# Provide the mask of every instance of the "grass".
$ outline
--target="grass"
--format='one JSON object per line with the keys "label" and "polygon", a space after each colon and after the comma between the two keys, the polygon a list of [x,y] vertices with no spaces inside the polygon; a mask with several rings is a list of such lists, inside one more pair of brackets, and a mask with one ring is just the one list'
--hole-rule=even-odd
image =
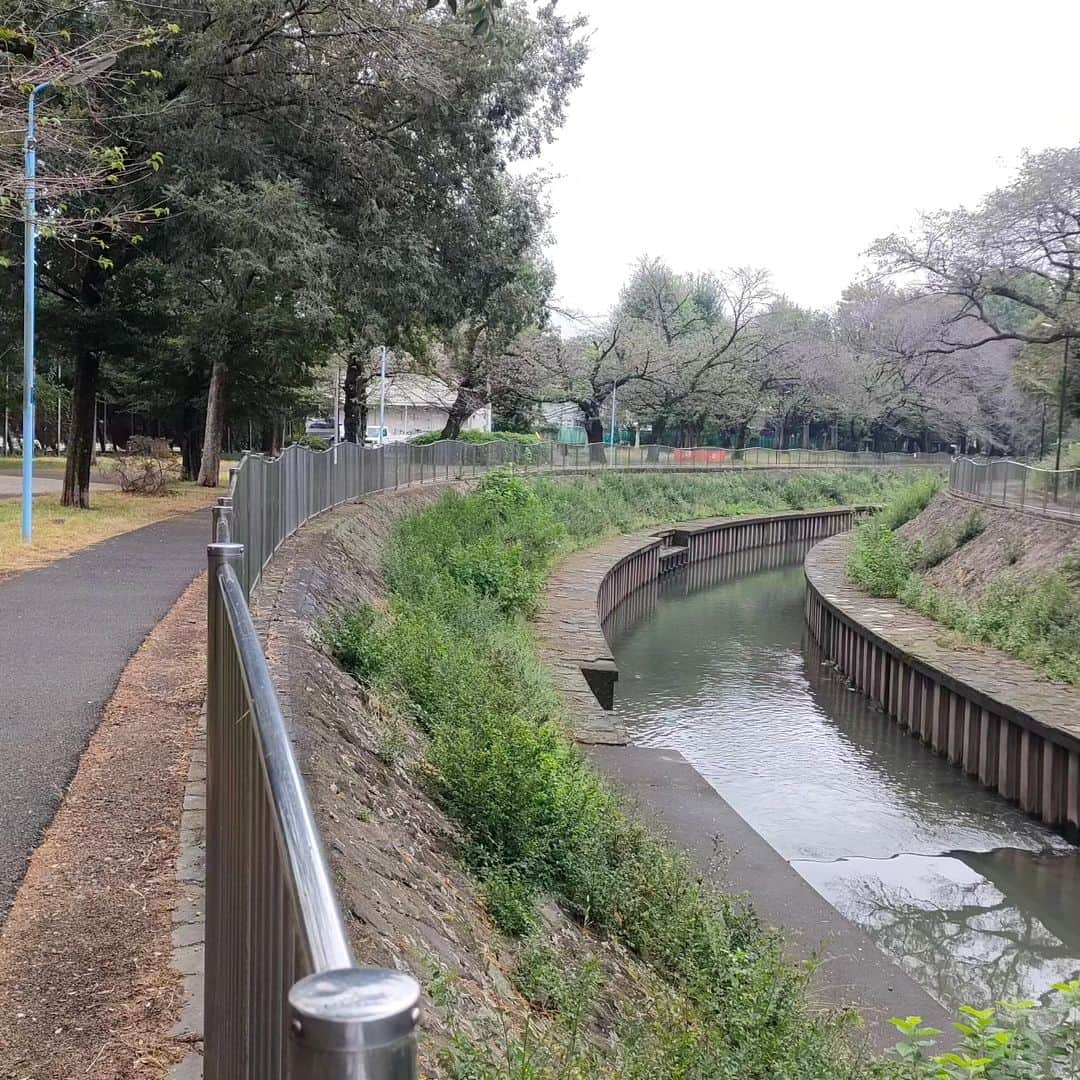
{"label": "grass", "polygon": [[927,542],[906,543],[895,530],[925,507],[933,493],[914,489],[897,493],[873,519],[857,528],[847,568],[849,579],[874,597],[894,598],[953,631],[962,643],[989,645],[1021,660],[1048,678],[1080,686],[1080,554],[1070,555],[1055,570],[1022,574],[1004,570],[975,602],[949,595],[929,583],[920,572],[944,561],[982,532],[986,524],[977,512]]}
{"label": "grass", "polygon": [[[64,456],[47,455],[47,456],[34,456],[34,465],[35,471],[41,469],[53,472],[64,470],[66,460]],[[22,456],[6,456],[0,455],[0,472],[8,473],[21,472],[23,461]]]}
{"label": "grass", "polygon": [[17,498],[0,500],[0,577],[36,568],[119,534],[210,505],[218,492],[189,483],[178,483],[172,495],[159,498],[128,495],[115,491],[96,490],[92,493],[90,510],[76,510],[60,506],[59,495],[42,495],[34,498],[34,533],[32,545],[24,544],[21,538],[21,501]]}
{"label": "grass", "polygon": [[[461,857],[479,881],[493,920],[508,936],[524,939],[517,975],[524,993],[569,1018],[550,1040],[506,1038],[497,1052],[459,1035],[448,1051],[448,1074],[460,1080],[546,1080],[561,1077],[843,1078],[870,1075],[846,1047],[848,1017],[811,1008],[805,995],[809,971],[784,960],[781,942],[740,902],[704,887],[687,861],[626,812],[568,738],[560,703],[535,656],[527,621],[555,556],[608,535],[667,520],[872,501],[907,487],[911,477],[876,473],[818,473],[789,477],[731,475],[712,477],[602,476],[571,485],[538,479],[526,482],[500,470],[484,479],[473,494],[449,493],[434,507],[399,523],[385,559],[391,602],[388,616],[367,608],[351,613],[326,630],[342,666],[392,699],[403,700],[426,734],[431,793],[461,828]],[[654,973],[648,1008],[623,1007],[616,1025],[618,1036],[605,1046],[578,1038],[586,1006],[567,1008],[571,987],[589,983],[585,974],[559,981],[556,958],[530,945],[539,897],[552,897],[577,921],[626,945]]]}

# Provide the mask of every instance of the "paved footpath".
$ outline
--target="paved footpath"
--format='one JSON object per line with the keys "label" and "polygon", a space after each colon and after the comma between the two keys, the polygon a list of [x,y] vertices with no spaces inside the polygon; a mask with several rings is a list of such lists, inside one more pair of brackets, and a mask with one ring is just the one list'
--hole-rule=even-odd
{"label": "paved footpath", "polygon": [[[33,495],[52,494],[60,494],[63,489],[63,479],[55,476],[35,474],[33,481]],[[22,481],[20,476],[0,472],[0,499],[13,499],[21,497],[22,487]],[[90,487],[91,491],[116,490],[116,485],[106,484],[96,481],[92,481]]]}
{"label": "paved footpath", "polygon": [[6,915],[32,852],[48,826],[127,661],[192,580],[204,570],[209,529],[208,513],[202,510],[129,532],[42,568],[0,582],[0,920]]}

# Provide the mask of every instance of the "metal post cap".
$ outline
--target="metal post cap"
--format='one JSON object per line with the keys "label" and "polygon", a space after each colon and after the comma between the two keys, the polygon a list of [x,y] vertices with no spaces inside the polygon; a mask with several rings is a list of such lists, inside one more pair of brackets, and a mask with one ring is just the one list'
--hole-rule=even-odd
{"label": "metal post cap", "polygon": [[367,968],[347,968],[311,975],[292,985],[288,995],[294,1036],[314,1049],[329,1051],[353,1051],[385,1046],[413,1034],[419,1017],[420,986],[413,977],[395,970]]}

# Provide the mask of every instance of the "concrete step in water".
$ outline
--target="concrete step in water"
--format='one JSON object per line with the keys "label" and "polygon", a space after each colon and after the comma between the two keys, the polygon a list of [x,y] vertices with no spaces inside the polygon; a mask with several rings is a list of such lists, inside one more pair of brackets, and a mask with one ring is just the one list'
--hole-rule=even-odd
{"label": "concrete step in water", "polygon": [[660,574],[665,574],[687,565],[689,556],[688,547],[667,544],[658,550]]}

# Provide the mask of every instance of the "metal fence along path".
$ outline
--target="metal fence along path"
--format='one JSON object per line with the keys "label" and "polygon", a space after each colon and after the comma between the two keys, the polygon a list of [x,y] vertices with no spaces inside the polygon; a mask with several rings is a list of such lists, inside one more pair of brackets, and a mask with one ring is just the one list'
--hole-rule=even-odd
{"label": "metal fence along path", "polygon": [[956,496],[1002,507],[1036,513],[1054,519],[1080,521],[1080,469],[1048,470],[1008,459],[980,460],[958,457],[950,466],[949,491]]}
{"label": "metal fence along path", "polygon": [[825,467],[946,466],[951,459],[947,454],[918,455],[837,451],[749,449],[731,450],[712,447],[620,446],[495,441],[481,444],[450,440],[423,445],[397,443],[371,448],[345,442],[323,452],[292,445],[274,459],[249,453],[231,474],[230,495],[233,511],[233,538],[245,546],[244,567],[239,571],[249,595],[262,570],[281,543],[309,518],[350,499],[419,482],[475,477],[490,469],[507,465],[539,472],[664,470],[674,472],[708,472],[750,468],[821,468]]}
{"label": "metal fence along path", "polygon": [[317,828],[247,601],[265,566],[285,539],[311,518],[347,500],[416,483],[472,477],[503,464],[552,474],[610,469],[690,472],[754,468],[868,467],[942,464],[941,456],[885,455],[831,451],[723,451],[715,448],[609,447],[497,441],[485,444],[447,441],[423,445],[396,443],[373,449],[347,443],[319,452],[293,445],[275,459],[250,454],[231,472],[229,493],[214,506],[208,592],[206,1015],[204,1076],[215,1080],[415,1080],[419,985],[405,973],[356,968]]}

